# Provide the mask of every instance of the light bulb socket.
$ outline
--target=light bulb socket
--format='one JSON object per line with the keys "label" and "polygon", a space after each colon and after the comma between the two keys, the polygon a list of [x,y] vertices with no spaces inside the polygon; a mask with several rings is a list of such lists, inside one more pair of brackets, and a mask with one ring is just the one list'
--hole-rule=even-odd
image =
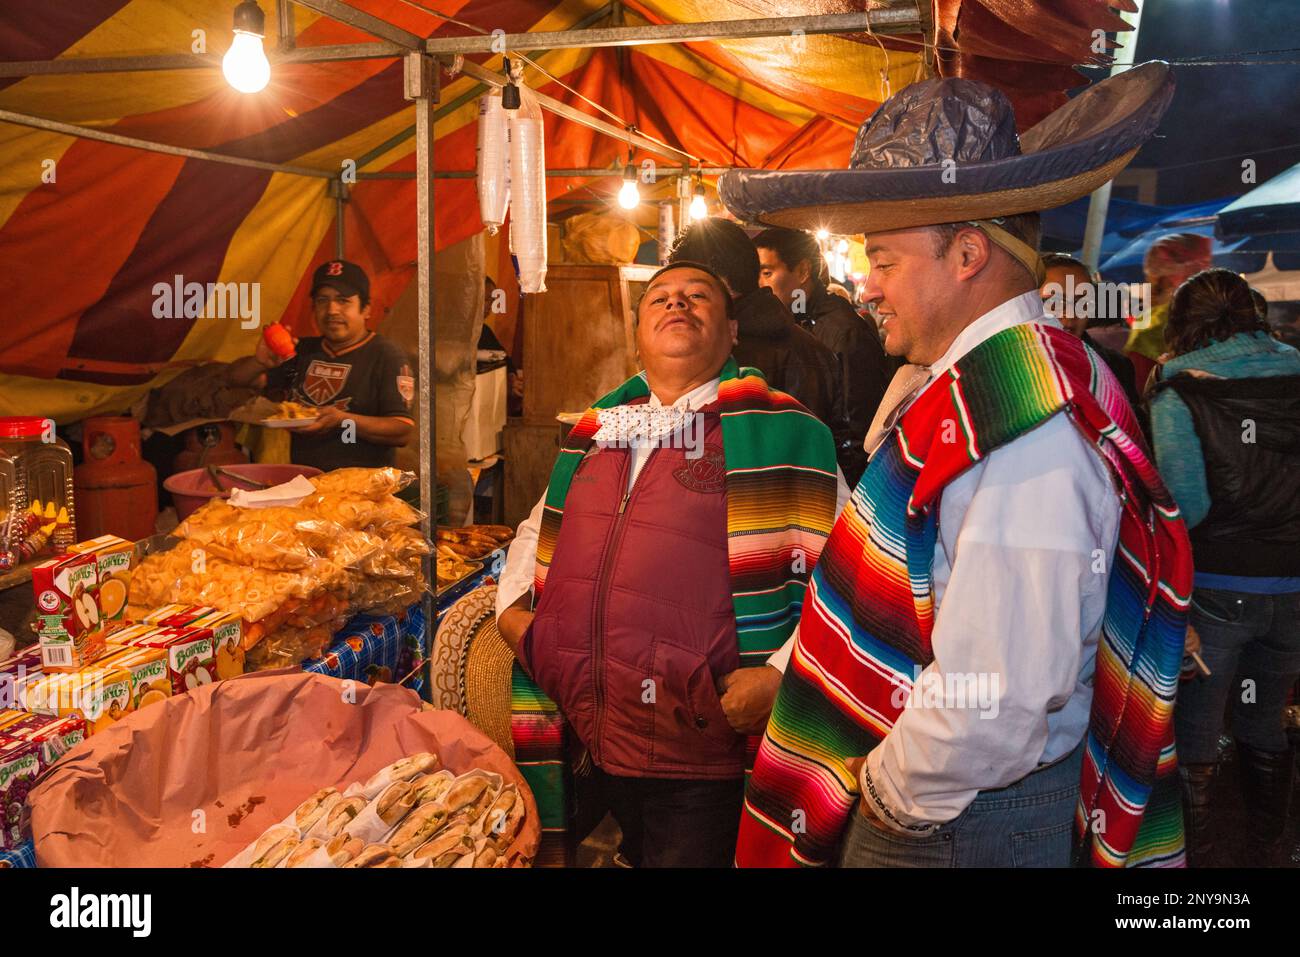
{"label": "light bulb socket", "polygon": [[521,108],[521,94],[519,88],[513,81],[512,66],[508,57],[503,57],[503,69],[508,81],[502,92],[502,109],[514,111]]}
{"label": "light bulb socket", "polygon": [[630,163],[625,166],[623,174],[623,181],[626,183],[635,183],[637,178],[635,168]]}
{"label": "light bulb socket", "polygon": [[265,14],[255,0],[243,0],[235,7],[233,21],[233,32],[238,33],[245,33],[264,38],[266,33],[265,28]]}
{"label": "light bulb socket", "polygon": [[705,197],[705,191],[702,182],[698,182],[694,188],[694,197],[704,199]]}

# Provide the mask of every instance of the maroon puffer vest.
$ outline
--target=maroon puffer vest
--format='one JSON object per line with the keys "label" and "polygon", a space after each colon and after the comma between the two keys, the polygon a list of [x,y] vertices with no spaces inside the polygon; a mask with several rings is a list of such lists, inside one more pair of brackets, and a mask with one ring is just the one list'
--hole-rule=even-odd
{"label": "maroon puffer vest", "polygon": [[729,779],[743,775],[745,739],[730,728],[720,704],[715,680],[740,666],[727,553],[725,476],[720,419],[715,404],[705,408],[704,455],[691,460],[685,450],[662,447],[652,450],[629,495],[626,491],[632,456],[628,449],[593,449],[581,463],[572,480],[552,562],[534,621],[520,644],[521,661],[544,692],[557,703],[598,766],[611,774],[638,777]]}

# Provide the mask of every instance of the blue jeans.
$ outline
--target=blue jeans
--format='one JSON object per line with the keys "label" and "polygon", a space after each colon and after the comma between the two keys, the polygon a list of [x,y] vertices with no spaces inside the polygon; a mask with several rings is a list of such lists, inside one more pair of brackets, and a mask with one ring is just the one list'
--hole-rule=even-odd
{"label": "blue jeans", "polygon": [[1179,761],[1190,764],[1209,764],[1217,761],[1217,743],[1223,727],[1226,703],[1231,696],[1233,736],[1258,751],[1278,753],[1289,747],[1281,720],[1288,692],[1300,674],[1300,592],[1271,595],[1195,587],[1188,619],[1201,638],[1201,657],[1212,673],[1208,678],[1198,670],[1196,678],[1180,683],[1175,711],[1175,731]]}
{"label": "blue jeans", "polygon": [[1075,809],[1078,801],[1083,748],[1082,742],[1071,754],[1005,788],[980,792],[959,816],[922,837],[913,837],[899,833],[867,819],[856,806],[842,844],[839,867],[1068,867],[1071,863]]}

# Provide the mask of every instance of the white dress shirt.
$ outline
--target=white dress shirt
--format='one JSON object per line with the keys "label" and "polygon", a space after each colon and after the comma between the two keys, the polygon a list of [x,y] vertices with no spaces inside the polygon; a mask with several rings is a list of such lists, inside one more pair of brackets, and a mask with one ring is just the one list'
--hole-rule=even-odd
{"label": "white dress shirt", "polygon": [[[957,817],[980,791],[1008,786],[1040,766],[1069,754],[1084,737],[1088,724],[1096,650],[1105,608],[1110,569],[1118,539],[1121,507],[1108,470],[1067,416],[1058,413],[1040,426],[990,453],[948,484],[941,495],[933,569],[935,620],[932,636],[934,659],[917,680],[923,690],[950,675],[973,675],[984,682],[978,706],[909,706],[864,764],[863,779],[869,774],[878,797],[901,824],[943,823]],[[1037,321],[1059,327],[1034,291],[1003,303],[964,329],[930,370],[936,378],[986,338],[1019,323]]]}
{"label": "white dress shirt", "polygon": [[[545,500],[544,494],[517,530],[516,536],[509,546],[504,567],[499,578],[496,606],[496,613],[498,617],[517,600],[531,590],[535,572],[537,542]],[[721,378],[715,378],[678,398],[672,405],[698,411],[717,400]],[[632,487],[653,450],[650,446],[637,445],[630,448],[631,464],[628,480],[628,490]],[[849,500],[850,491],[838,467],[836,472],[837,492],[836,515]],[[772,654],[770,661],[780,658],[782,671],[790,652],[790,644]],[[659,406],[664,403],[651,391],[648,405]]]}

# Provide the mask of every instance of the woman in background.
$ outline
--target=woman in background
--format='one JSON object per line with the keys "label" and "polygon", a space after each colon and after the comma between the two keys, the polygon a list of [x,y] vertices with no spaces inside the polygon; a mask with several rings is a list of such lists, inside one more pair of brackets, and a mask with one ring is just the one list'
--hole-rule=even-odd
{"label": "woman in background", "polygon": [[1284,834],[1292,780],[1291,750],[1281,722],[1288,692],[1300,673],[1300,352],[1271,338],[1244,279],[1225,269],[1209,269],[1192,276],[1175,291],[1168,312],[1167,339],[1171,354],[1158,373],[1150,408],[1156,462],[1190,529],[1196,569],[1188,629],[1190,650],[1199,649],[1210,675],[1200,673],[1180,686],[1175,713],[1176,740],[1182,777],[1189,858],[1194,867],[1211,861],[1210,796],[1226,705],[1229,698],[1251,842],[1246,862],[1256,866],[1274,863]]}

